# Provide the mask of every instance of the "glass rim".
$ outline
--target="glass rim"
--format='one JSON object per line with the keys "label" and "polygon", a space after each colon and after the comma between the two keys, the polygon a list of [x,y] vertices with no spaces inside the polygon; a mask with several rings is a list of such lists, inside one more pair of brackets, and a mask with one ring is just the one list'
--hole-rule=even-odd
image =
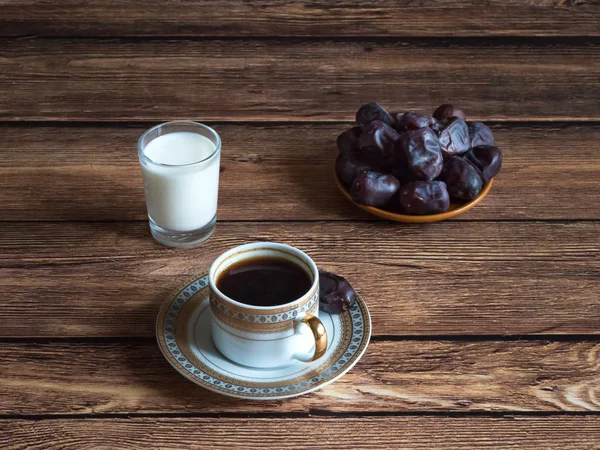
{"label": "glass rim", "polygon": [[[188,120],[177,120],[173,121],[170,121],[158,124],[150,128],[143,133],[138,140],[137,147],[138,154],[140,158],[154,165],[159,166],[175,168],[180,167],[189,167],[206,162],[213,158],[214,156],[219,154],[221,149],[221,139],[219,134],[212,128],[202,123]],[[159,128],[171,125],[176,125],[178,124],[192,125],[195,127],[199,127],[209,132],[215,139],[215,150],[208,156],[200,160],[185,164],[168,164],[159,162],[152,159],[146,154],[142,148],[143,139],[149,134]]]}

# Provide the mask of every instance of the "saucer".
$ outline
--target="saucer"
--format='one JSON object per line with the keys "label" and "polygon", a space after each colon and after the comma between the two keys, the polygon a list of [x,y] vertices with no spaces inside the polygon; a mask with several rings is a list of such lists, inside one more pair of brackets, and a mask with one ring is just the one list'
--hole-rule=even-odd
{"label": "saucer", "polygon": [[341,377],[355,365],[364,353],[369,341],[371,330],[370,314],[364,301],[359,294],[355,303],[349,310],[339,314],[330,314],[320,310],[319,317],[327,331],[328,343],[326,353],[316,361],[309,363],[297,361],[283,368],[259,369],[239,365],[224,357],[214,346],[211,336],[211,314],[208,295],[208,273],[185,285],[174,297],[167,300],[162,306],[158,316],[156,332],[159,346],[167,361],[181,374],[196,384],[212,391],[232,397],[257,400],[282,399],[306,394],[329,384]]}

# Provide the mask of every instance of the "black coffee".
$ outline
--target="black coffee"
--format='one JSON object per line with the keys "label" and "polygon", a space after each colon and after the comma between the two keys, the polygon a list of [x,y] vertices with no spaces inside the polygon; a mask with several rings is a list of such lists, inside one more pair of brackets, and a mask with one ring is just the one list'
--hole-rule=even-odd
{"label": "black coffee", "polygon": [[266,307],[285,304],[298,299],[308,292],[312,284],[311,277],[301,267],[283,258],[269,257],[259,257],[238,262],[220,274],[216,281],[217,288],[224,294],[230,298],[249,305]]}

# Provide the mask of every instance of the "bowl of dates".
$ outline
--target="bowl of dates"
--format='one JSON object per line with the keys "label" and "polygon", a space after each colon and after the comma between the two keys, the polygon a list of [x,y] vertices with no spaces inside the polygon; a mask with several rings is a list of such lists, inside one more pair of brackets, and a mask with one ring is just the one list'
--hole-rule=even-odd
{"label": "bowl of dates", "polygon": [[459,215],[474,207],[487,195],[502,165],[502,152],[494,143],[493,133],[484,123],[476,121],[468,121],[464,112],[455,105],[445,104],[436,109],[432,115],[412,111],[404,112],[389,112],[376,103],[368,103],[357,111],[355,125],[341,133],[337,139],[338,154],[335,164],[335,180],[342,193],[358,207],[374,215],[399,222],[418,223],[442,221]]}

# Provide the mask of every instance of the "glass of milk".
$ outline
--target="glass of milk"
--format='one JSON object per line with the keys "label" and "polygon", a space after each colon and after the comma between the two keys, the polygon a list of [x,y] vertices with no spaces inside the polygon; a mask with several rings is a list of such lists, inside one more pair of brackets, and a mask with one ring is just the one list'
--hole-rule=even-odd
{"label": "glass of milk", "polygon": [[211,128],[205,125],[190,121],[174,121],[158,125],[146,131],[139,139],[137,148],[143,176],[147,208],[152,235],[162,244],[173,247],[191,247],[199,244],[209,238],[215,230],[218,194],[221,142],[220,136]]}

